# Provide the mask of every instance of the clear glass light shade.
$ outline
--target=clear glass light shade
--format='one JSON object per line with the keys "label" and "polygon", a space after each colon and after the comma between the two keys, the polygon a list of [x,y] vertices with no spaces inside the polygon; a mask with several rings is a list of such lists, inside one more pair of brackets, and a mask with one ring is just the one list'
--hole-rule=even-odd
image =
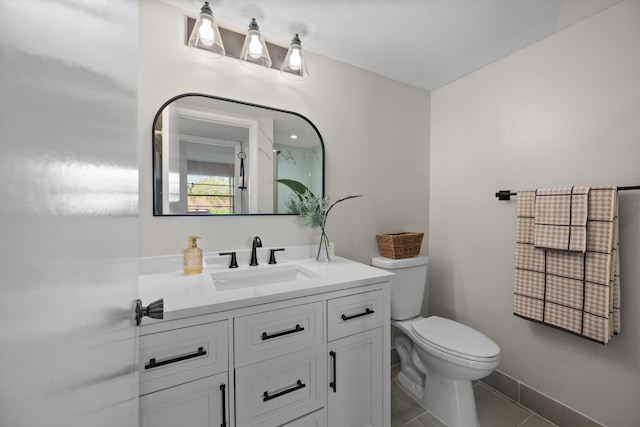
{"label": "clear glass light shade", "polygon": [[225,50],[218,27],[214,19],[210,8],[207,1],[205,2],[188,40],[188,45],[197,53],[208,57],[217,58],[221,57],[225,55]]}
{"label": "clear glass light shade", "polygon": [[309,77],[308,69],[303,51],[301,46],[301,42],[297,34],[296,34],[292,41],[284,60],[280,70],[282,75],[287,78],[303,80]]}
{"label": "clear glass light shade", "polygon": [[259,30],[259,27],[254,18],[251,23],[242,48],[239,59],[241,64],[249,68],[258,69],[267,69],[271,67],[272,63],[266,44]]}

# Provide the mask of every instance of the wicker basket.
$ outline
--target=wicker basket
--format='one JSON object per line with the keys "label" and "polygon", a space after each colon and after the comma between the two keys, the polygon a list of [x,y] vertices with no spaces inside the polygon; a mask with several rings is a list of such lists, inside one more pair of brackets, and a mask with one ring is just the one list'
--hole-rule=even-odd
{"label": "wicker basket", "polygon": [[387,258],[396,259],[411,257],[419,254],[424,233],[420,232],[402,232],[404,233],[384,234],[376,234],[377,241],[381,255]]}

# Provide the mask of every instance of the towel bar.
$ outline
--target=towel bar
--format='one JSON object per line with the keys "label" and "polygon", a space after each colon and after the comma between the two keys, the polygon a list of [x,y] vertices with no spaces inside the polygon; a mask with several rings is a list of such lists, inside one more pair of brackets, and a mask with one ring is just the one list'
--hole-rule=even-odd
{"label": "towel bar", "polygon": [[[499,190],[499,191],[495,193],[495,197],[502,201],[506,201],[511,200],[511,196],[516,196],[518,192],[513,192],[510,190]],[[640,190],[640,185],[638,186],[625,186],[617,187],[618,191],[631,190]]]}

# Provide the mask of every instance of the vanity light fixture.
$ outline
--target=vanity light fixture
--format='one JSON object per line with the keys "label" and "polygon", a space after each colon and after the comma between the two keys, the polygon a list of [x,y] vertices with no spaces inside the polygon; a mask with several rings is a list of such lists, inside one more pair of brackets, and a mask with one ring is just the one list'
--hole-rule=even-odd
{"label": "vanity light fixture", "polygon": [[210,7],[209,2],[205,1],[188,40],[188,46],[196,49],[193,50],[208,57],[217,58],[225,56],[225,50],[218,26],[214,18]]}
{"label": "vanity light fixture", "polygon": [[224,56],[237,59],[244,67],[256,69],[266,69],[270,68],[279,70],[284,77],[300,80],[306,79],[309,75],[307,66],[301,45],[299,34],[295,35],[288,49],[284,46],[266,41],[262,35],[255,17],[251,22],[247,33],[239,32],[223,23],[219,27],[214,18],[208,1],[205,1],[198,18],[187,17],[185,35],[186,43],[196,53],[209,57],[218,58]]}
{"label": "vanity light fixture", "polygon": [[254,17],[252,19],[239,58],[241,64],[247,68],[262,69],[267,69],[271,67],[272,63],[265,41],[259,30],[259,27]]}
{"label": "vanity light fixture", "polygon": [[302,80],[308,78],[309,74],[304,55],[302,50],[301,41],[297,33],[293,38],[280,70],[282,75],[287,78],[292,78]]}

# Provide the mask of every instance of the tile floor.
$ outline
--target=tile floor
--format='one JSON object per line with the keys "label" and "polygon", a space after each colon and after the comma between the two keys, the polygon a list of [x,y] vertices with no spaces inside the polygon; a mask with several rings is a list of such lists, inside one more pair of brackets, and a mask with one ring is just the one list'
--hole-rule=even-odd
{"label": "tile floor", "polygon": [[[555,425],[546,420],[482,383],[478,382],[474,386],[474,391],[479,419],[481,427],[554,427]],[[447,427],[421,407],[399,388],[395,380],[399,367],[392,367],[391,402],[391,427],[398,427]]]}

